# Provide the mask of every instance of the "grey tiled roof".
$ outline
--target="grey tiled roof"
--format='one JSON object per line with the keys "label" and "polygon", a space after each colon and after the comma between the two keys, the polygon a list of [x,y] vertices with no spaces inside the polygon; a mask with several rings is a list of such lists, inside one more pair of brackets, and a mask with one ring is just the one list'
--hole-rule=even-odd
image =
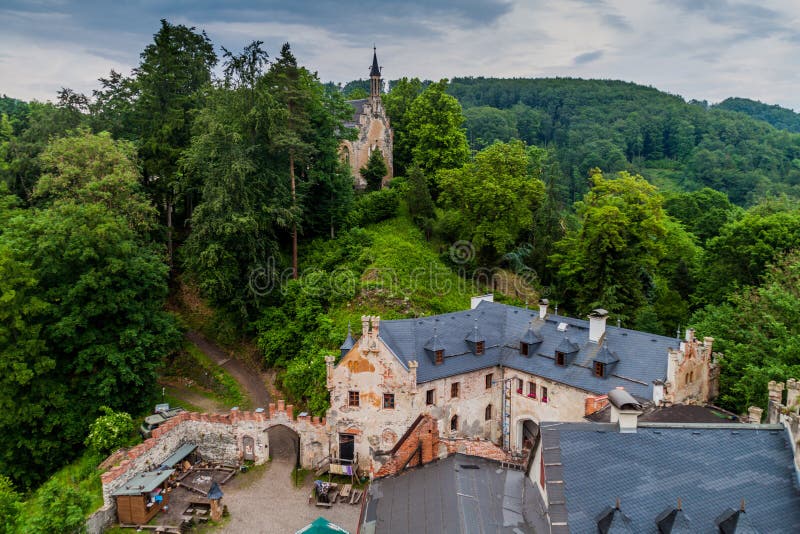
{"label": "grey tiled roof", "polygon": [[693,532],[704,533],[718,532],[715,522],[726,509],[738,507],[742,498],[746,502],[746,519],[762,534],[790,532],[800,532],[800,500],[790,441],[785,430],[777,425],[654,425],[640,426],[636,433],[618,433],[615,425],[592,423],[541,423],[542,441],[548,491],[560,479],[563,493],[551,502],[551,517],[566,516],[571,532],[596,532],[598,515],[620,499],[621,509],[631,520],[635,533],[657,533],[656,521],[667,508],[675,506],[679,497],[682,501],[682,508]]}
{"label": "grey tiled roof", "polygon": [[498,533],[534,533],[524,518],[523,509],[526,505],[523,501],[524,493],[534,493],[529,480],[522,471],[501,469],[498,463],[481,458],[456,454],[445,459],[412,469],[393,477],[377,479],[370,485],[362,532],[372,531],[365,527],[374,525],[374,533],[387,534]]}
{"label": "grey tiled roof", "polygon": [[[418,360],[417,381],[421,383],[480,369],[501,365],[543,377],[594,393],[603,394],[621,385],[634,396],[644,399],[652,399],[652,381],[666,379],[668,349],[680,345],[677,339],[607,325],[603,345],[615,353],[619,360],[610,376],[602,378],[594,376],[592,362],[602,346],[588,341],[589,323],[585,320],[548,315],[545,321],[538,320],[538,312],[504,304],[482,301],[475,309],[416,319],[386,320],[381,322],[380,336],[406,367],[410,360]],[[566,336],[580,348],[571,365],[558,367],[554,362],[555,350],[566,334],[557,330],[560,322],[568,325]],[[445,349],[444,364],[436,366],[424,353],[423,347],[433,336],[434,327]],[[485,339],[485,353],[477,356],[470,351],[465,339],[474,327],[476,316],[481,334]],[[519,342],[529,328],[544,339],[541,344],[532,346],[530,356],[522,356],[519,351]]]}

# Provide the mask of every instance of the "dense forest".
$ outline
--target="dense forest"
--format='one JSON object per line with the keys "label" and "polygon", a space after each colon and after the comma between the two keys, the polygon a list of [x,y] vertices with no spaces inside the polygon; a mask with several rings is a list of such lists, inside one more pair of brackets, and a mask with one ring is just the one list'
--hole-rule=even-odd
{"label": "dense forest", "polygon": [[[339,159],[339,144],[356,133],[343,127],[353,112],[346,99],[364,97],[364,80],[325,84],[298,62],[288,44],[269,53],[258,40],[239,51],[217,50],[202,31],[164,21],[129,75],[112,71],[90,96],[62,88],[53,104],[0,98],[0,404],[0,530],[13,531],[14,503],[79,453],[93,424],[124,412],[141,416],[155,397],[155,378],[181,340],[182,320],[164,306],[178,286],[193,286],[214,311],[212,335],[254,339],[267,366],[278,370],[278,385],[291,401],[318,415],[327,409],[324,360],[344,339],[348,324],[367,312],[397,318],[463,309],[476,291],[496,291],[498,299],[523,305],[545,295],[565,314],[581,316],[601,306],[624,326],[669,335],[693,325],[723,353],[721,406],[738,411],[765,402],[766,381],[800,376],[800,138],[797,113],[751,101],[733,98],[712,106],[630,83],[603,80],[463,78],[434,82],[405,77],[391,82],[383,100],[394,129],[394,181],[381,190],[382,162],[376,157],[361,173],[375,177],[367,191],[354,191],[351,170]],[[48,531],[44,515],[25,524],[26,531]]]}

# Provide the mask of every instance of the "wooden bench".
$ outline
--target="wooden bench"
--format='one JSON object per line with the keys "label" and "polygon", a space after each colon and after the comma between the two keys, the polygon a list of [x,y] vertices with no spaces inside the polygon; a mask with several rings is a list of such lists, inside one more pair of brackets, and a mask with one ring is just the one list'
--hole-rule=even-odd
{"label": "wooden bench", "polygon": [[360,501],[363,495],[364,491],[356,489],[352,491],[352,495],[349,502],[351,505],[358,504]]}

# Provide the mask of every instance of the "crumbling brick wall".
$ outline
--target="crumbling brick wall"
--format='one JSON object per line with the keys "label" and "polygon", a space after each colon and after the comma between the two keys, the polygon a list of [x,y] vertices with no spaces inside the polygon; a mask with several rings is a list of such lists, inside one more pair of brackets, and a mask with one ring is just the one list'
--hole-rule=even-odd
{"label": "crumbling brick wall", "polygon": [[205,414],[184,412],[169,420],[153,431],[151,438],[123,453],[116,453],[104,463],[109,466],[101,476],[105,505],[112,505],[114,501],[111,494],[138,473],[156,468],[184,443],[195,443],[200,456],[207,461],[236,465],[244,459],[244,437],[252,438],[254,446],[252,451],[256,465],[269,460],[269,441],[267,430],[276,425],[282,425],[296,432],[300,439],[301,466],[313,469],[328,451],[328,433],[325,420],[317,417],[301,416],[294,420],[292,405],[286,405],[282,400],[277,403],[271,403],[267,412],[245,412],[236,410],[223,414]]}
{"label": "crumbling brick wall", "polygon": [[429,415],[421,415],[401,439],[391,452],[390,459],[386,460],[374,476],[379,477],[396,475],[405,469],[415,467],[456,453],[492,459],[498,461],[511,462],[515,460],[505,451],[490,441],[479,439],[441,438],[439,432],[439,425],[436,419]]}

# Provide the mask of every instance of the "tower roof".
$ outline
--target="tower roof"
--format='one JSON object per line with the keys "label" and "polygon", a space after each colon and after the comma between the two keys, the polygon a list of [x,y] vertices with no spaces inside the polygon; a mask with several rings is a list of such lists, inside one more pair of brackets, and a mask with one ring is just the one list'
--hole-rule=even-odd
{"label": "tower roof", "polygon": [[379,67],[376,53],[376,49],[377,48],[373,47],[374,51],[373,56],[373,60],[371,68],[370,75],[371,77],[374,76],[380,77],[381,75],[380,67]]}

